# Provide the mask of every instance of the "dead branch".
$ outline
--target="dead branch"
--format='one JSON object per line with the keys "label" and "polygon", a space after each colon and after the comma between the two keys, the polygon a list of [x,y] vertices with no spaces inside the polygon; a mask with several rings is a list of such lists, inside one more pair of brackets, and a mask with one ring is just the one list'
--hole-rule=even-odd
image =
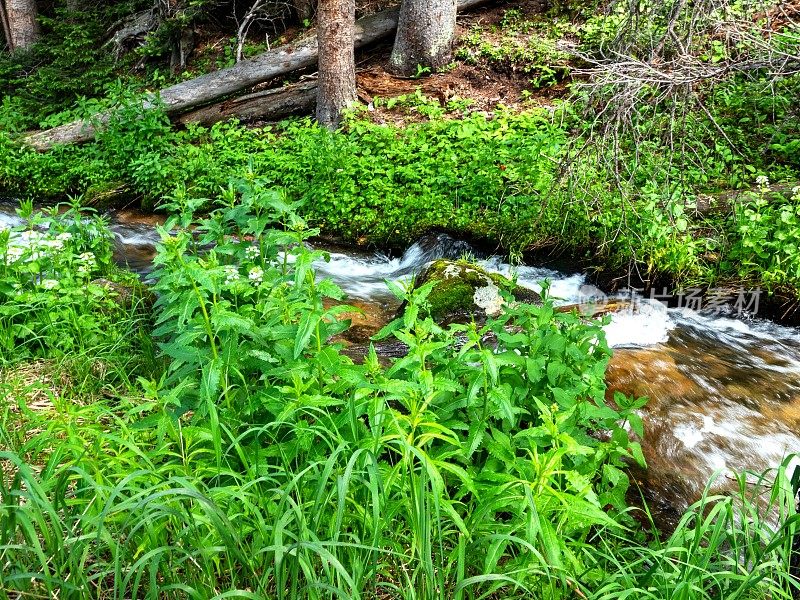
{"label": "dead branch", "polygon": [[236,56],[236,62],[242,61],[244,46],[251,26],[257,22],[265,23],[273,26],[278,22],[283,22],[291,15],[292,9],[291,5],[287,2],[278,2],[267,0],[256,0],[247,11],[240,21],[237,17]]}
{"label": "dead branch", "polygon": [[[733,0],[678,0],[642,3],[630,0],[615,38],[591,51],[573,49],[572,53],[584,66],[573,71],[587,100],[587,117],[592,123],[590,134],[591,143],[606,146],[599,154],[609,157],[620,185],[627,174],[629,180],[639,161],[634,159],[632,169],[621,166],[621,140],[636,155],[639,145],[647,140],[657,139],[668,148],[670,157],[680,155],[690,160],[696,151],[691,146],[691,136],[687,135],[687,117],[692,111],[704,114],[713,132],[737,151],[709,110],[707,99],[713,88],[737,77],[765,80],[765,89],[771,89],[774,84],[800,73],[800,30],[796,13],[787,11],[782,3],[754,0],[738,8]],[[671,118],[661,120],[661,131],[642,130],[641,124],[666,108]],[[610,11],[618,11],[622,3],[611,4]],[[778,16],[782,25],[775,26]]]}

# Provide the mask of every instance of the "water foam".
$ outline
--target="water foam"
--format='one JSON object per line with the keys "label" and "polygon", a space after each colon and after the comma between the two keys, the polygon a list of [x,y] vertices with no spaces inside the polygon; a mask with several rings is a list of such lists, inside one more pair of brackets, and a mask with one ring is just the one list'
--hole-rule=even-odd
{"label": "water foam", "polygon": [[[442,258],[454,258],[469,251],[463,242],[456,242],[447,236],[441,235],[412,244],[401,257],[391,258],[383,254],[367,254],[331,252],[329,261],[316,261],[315,266],[318,276],[331,278],[351,298],[381,301],[390,296],[385,281],[407,283],[433,261]],[[623,298],[619,296],[610,298],[597,288],[587,284],[585,274],[568,274],[542,267],[528,266],[512,266],[495,255],[478,261],[479,266],[487,270],[516,280],[517,284],[541,293],[546,280],[549,285],[549,294],[556,305],[577,304]],[[634,297],[631,309],[613,313],[610,322],[605,328],[607,339],[612,347],[653,345],[665,342],[676,324],[662,305],[655,301]]]}
{"label": "water foam", "polygon": [[677,325],[667,308],[659,302],[642,298],[634,298],[633,302],[626,308],[611,314],[611,321],[604,329],[609,347],[621,347],[630,346],[639,347],[652,346],[664,343],[669,339],[669,334]]}
{"label": "water foam", "polygon": [[122,245],[127,246],[139,246],[154,247],[160,240],[160,235],[155,229],[145,224],[121,224],[117,223],[110,225],[110,229],[115,236],[117,242]]}
{"label": "water foam", "polygon": [[[714,405],[709,414],[673,414],[673,418],[679,422],[672,427],[673,436],[684,446],[678,452],[692,454],[694,465],[704,466],[704,474],[708,479],[717,471],[721,470],[728,475],[745,470],[759,472],[776,467],[787,455],[800,452],[800,437],[779,423],[763,423],[764,419],[759,412],[740,406],[722,402]],[[800,461],[793,459],[799,466]]]}
{"label": "water foam", "polygon": [[24,220],[16,215],[12,214],[2,211],[0,211],[0,231],[10,229],[24,224]]}

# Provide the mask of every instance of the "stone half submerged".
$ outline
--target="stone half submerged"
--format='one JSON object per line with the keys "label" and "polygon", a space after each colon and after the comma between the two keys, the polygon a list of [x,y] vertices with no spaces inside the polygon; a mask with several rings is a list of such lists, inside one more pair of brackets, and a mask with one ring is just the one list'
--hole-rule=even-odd
{"label": "stone half submerged", "polygon": [[478,265],[464,260],[439,259],[431,263],[418,278],[415,287],[420,287],[434,281],[434,286],[427,299],[429,304],[429,314],[436,321],[442,324],[475,320],[483,321],[488,317],[498,316],[507,301],[501,290],[507,291],[516,301],[536,304],[541,303],[541,296],[533,290],[518,285],[500,274],[490,272]]}

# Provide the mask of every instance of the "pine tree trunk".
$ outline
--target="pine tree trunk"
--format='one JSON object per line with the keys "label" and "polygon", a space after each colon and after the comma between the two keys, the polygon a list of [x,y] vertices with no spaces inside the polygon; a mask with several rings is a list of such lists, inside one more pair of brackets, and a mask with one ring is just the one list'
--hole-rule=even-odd
{"label": "pine tree trunk", "polygon": [[0,0],[0,24],[2,24],[3,36],[5,44],[9,51],[13,50],[11,33],[10,28],[7,17],[3,0]]}
{"label": "pine tree trunk", "polygon": [[319,0],[318,6],[317,23],[319,79],[316,116],[319,123],[334,130],[339,124],[343,111],[356,101],[354,44],[355,0]]}
{"label": "pine tree trunk", "polygon": [[437,69],[449,64],[451,60],[455,33],[457,8],[457,0],[403,0],[400,11],[398,28],[394,46],[390,59],[390,71],[398,75],[409,76],[417,74],[418,67]]}
{"label": "pine tree trunk", "polygon": [[10,46],[14,51],[30,47],[39,38],[39,28],[37,20],[37,9],[35,0],[5,0],[6,15],[10,32]]}

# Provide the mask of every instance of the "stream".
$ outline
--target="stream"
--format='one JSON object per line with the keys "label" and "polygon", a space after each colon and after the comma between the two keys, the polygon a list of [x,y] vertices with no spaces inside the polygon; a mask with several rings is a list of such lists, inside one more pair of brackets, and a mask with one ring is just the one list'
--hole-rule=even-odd
{"label": "stream", "polygon": [[[800,336],[800,330],[748,315],[737,319],[718,312],[668,307],[656,300],[628,292],[618,312],[612,313],[604,332],[615,352],[607,373],[609,397],[616,391],[651,399],[642,411],[645,433],[642,445],[648,468],[634,473],[659,525],[669,528],[674,525],[687,506],[698,499],[710,478],[717,474],[713,490],[736,489],[731,472],[745,469],[757,473],[778,466],[788,453],[800,452]],[[330,245],[316,246],[330,253],[330,261],[316,264],[318,276],[331,278],[366,315],[354,320],[353,335],[365,340],[390,319],[399,305],[385,285],[385,280],[405,280],[420,272],[429,262],[438,258],[458,258],[469,251],[485,269],[509,275],[512,268],[496,256],[485,256],[465,242],[442,235],[430,235],[420,240],[398,257]],[[116,240],[115,260],[146,277],[155,252],[157,216],[121,211],[108,214]],[[602,291],[588,283],[585,274],[558,271],[536,266],[515,267],[518,284],[539,291],[542,280],[550,280],[550,294],[561,304],[575,304],[605,297]],[[0,204],[0,229],[22,224],[10,204]]]}

